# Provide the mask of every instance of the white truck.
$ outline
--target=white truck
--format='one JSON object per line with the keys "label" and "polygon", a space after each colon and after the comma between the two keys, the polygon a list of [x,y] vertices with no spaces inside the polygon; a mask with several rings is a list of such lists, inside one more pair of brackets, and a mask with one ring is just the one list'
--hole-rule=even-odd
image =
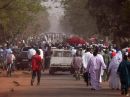
{"label": "white truck", "polygon": [[73,73],[73,70],[71,64],[73,59],[72,54],[70,50],[58,49],[52,49],[52,55],[50,63],[49,74],[53,74],[58,71],[64,71],[62,72],[66,71],[70,71],[70,73]]}

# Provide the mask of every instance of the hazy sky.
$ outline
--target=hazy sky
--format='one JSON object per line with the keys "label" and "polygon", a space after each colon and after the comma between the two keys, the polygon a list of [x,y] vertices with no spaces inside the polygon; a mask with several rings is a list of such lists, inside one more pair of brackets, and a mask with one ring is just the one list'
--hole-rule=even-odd
{"label": "hazy sky", "polygon": [[64,10],[61,6],[60,0],[48,0],[47,2],[43,2],[48,9],[49,17],[48,16],[50,23],[50,28],[48,32],[49,32],[53,33],[51,32],[56,33],[62,33],[63,32],[61,28],[63,27],[60,27],[60,20],[61,18],[64,14]]}

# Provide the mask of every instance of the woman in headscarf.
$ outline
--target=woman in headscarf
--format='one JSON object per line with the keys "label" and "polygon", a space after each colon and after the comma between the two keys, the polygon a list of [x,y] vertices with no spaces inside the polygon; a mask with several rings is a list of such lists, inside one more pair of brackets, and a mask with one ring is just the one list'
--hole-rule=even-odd
{"label": "woman in headscarf", "polygon": [[118,51],[116,55],[116,56],[113,57],[110,63],[108,68],[109,80],[109,85],[111,89],[120,89],[120,81],[118,73],[117,75],[117,70],[119,66],[119,65],[122,61],[122,52],[120,51]]}

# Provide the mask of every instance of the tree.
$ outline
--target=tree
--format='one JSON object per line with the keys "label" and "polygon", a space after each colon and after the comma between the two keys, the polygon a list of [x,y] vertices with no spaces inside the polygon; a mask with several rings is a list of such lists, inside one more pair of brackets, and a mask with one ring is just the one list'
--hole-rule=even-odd
{"label": "tree", "polygon": [[0,38],[1,40],[0,41],[3,41],[12,39],[16,36],[23,33],[28,27],[30,23],[33,23],[37,17],[37,14],[38,16],[40,12],[46,13],[46,9],[41,4],[41,0],[1,0],[0,3],[0,34],[1,38]]}
{"label": "tree", "polygon": [[65,15],[62,22],[63,26],[65,30],[68,29],[69,29],[68,33],[69,32],[80,35],[81,36],[85,38],[87,38],[92,35],[96,33],[97,33],[97,28],[95,20],[95,18],[94,18],[90,15],[89,10],[86,10],[86,4],[88,0],[64,0],[63,3],[65,11]]}
{"label": "tree", "polygon": [[126,40],[128,41],[130,37],[130,33],[129,35],[130,29],[130,0],[63,0],[63,2],[65,9],[65,19],[63,20],[67,19],[67,22],[63,23],[66,27],[66,25],[70,27],[71,27],[72,31],[73,32],[77,34],[85,36],[85,37],[90,36],[95,33],[99,35],[102,38],[106,36],[108,36],[110,39],[116,41],[114,42],[120,45],[123,45]]}
{"label": "tree", "polygon": [[121,45],[123,45],[127,39],[127,43],[130,36],[128,33],[129,33],[130,29],[129,30],[130,26],[129,24],[130,12],[130,1],[128,0],[89,0],[88,3],[89,12],[90,12],[93,17],[95,17],[97,22],[98,28],[99,33],[105,36],[108,36],[113,38],[110,38],[114,40],[116,44]]}

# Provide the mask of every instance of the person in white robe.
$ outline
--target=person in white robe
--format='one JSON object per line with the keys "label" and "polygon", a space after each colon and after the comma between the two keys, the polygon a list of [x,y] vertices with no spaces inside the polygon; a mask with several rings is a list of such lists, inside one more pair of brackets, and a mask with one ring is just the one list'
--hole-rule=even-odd
{"label": "person in white robe", "polygon": [[[102,77],[104,73],[104,68],[101,67],[100,80],[101,83],[102,81]],[[104,61],[103,56],[100,54],[96,55],[102,60],[103,64],[105,64],[106,65]]]}
{"label": "person in white robe", "polygon": [[43,72],[45,68],[44,61],[44,52],[41,46],[40,48],[39,46],[40,56],[42,60],[42,66]]}
{"label": "person in white robe", "polygon": [[43,61],[44,57],[44,53],[41,47],[39,47],[40,55],[40,56]]}
{"label": "person in white robe", "polygon": [[122,52],[120,51],[118,51],[115,57],[113,57],[110,63],[108,68],[109,80],[108,79],[109,83],[109,87],[112,89],[120,89],[121,86],[120,83],[119,75],[117,74],[117,70],[119,66],[120,62],[121,64],[122,58]]}
{"label": "person in white robe", "polygon": [[90,81],[89,74],[86,70],[88,65],[88,63],[91,57],[93,56],[90,51],[92,49],[89,48],[88,47],[82,57],[83,63],[84,74],[83,72],[84,82],[85,80],[87,87],[89,84],[89,79]]}
{"label": "person in white robe", "polygon": [[96,49],[93,54],[93,55],[90,59],[89,64],[88,62],[87,72],[88,70],[90,74],[91,88],[93,90],[99,90],[101,88],[100,83],[101,72],[101,68],[104,69],[106,69],[106,66],[102,59],[98,54],[98,49]]}

